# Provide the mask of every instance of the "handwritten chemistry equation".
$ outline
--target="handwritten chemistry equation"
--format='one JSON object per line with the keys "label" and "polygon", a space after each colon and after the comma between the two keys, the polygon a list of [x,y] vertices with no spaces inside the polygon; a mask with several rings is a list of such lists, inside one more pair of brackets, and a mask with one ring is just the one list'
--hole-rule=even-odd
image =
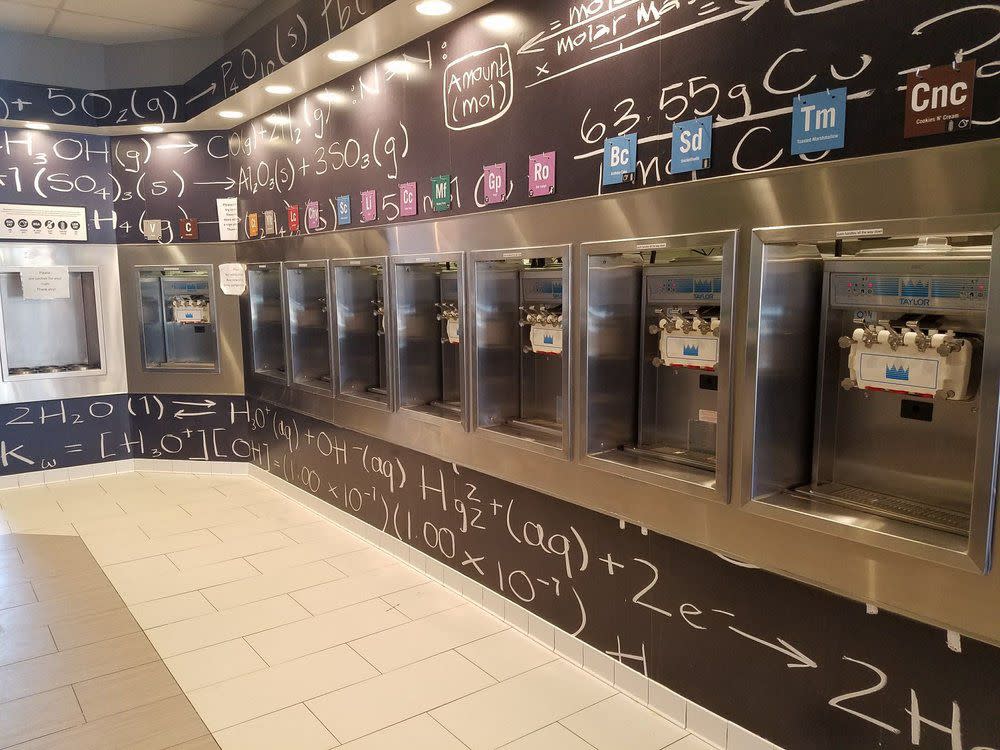
{"label": "handwritten chemistry equation", "polygon": [[[621,665],[674,686],[659,670],[677,638],[688,637],[694,652],[721,648],[731,659],[761,665],[768,674],[816,673],[816,681],[850,680],[847,689],[824,684],[826,709],[911,742],[914,747],[934,748],[946,734],[956,748],[974,747],[963,743],[961,707],[956,699],[943,707],[915,687],[898,707],[887,689],[889,678],[885,667],[864,653],[816,654],[792,637],[782,637],[762,626],[758,614],[738,606],[711,606],[705,592],[696,597],[676,587],[677,574],[653,551],[647,530],[582,510],[582,524],[541,509],[536,500],[564,504],[449,463],[426,457],[259,402],[252,402],[250,446],[253,463],[429,556],[598,648]],[[652,621],[657,637],[629,631],[628,622]],[[715,557],[735,572],[750,566]],[[602,519],[596,529],[590,516]]]}

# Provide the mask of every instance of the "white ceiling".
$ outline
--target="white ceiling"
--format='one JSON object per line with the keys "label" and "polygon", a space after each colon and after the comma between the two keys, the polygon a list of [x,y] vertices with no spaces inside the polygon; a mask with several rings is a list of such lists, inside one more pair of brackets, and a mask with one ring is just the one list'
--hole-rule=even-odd
{"label": "white ceiling", "polygon": [[230,28],[264,0],[0,0],[0,28],[106,45],[179,38],[217,36]]}

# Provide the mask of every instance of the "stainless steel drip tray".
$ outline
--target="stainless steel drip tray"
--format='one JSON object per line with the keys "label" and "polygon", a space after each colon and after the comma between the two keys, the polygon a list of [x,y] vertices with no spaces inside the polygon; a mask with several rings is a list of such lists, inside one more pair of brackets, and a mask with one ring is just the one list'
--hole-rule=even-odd
{"label": "stainless steel drip tray", "polygon": [[414,405],[403,407],[408,411],[429,415],[434,417],[456,421],[460,421],[462,417],[462,406],[460,402],[444,401],[432,401],[431,403]]}
{"label": "stainless steel drip tray", "polygon": [[603,470],[660,486],[678,487],[678,482],[713,490],[716,485],[715,465],[703,467],[671,460],[668,453],[638,449],[633,446],[625,446],[589,455],[589,459],[599,463],[594,464]]}
{"label": "stainless steel drip tray", "polygon": [[960,509],[932,505],[916,500],[891,495],[848,485],[830,483],[815,487],[808,485],[794,489],[794,494],[829,504],[861,511],[877,516],[909,523],[967,538],[970,519],[968,512]]}
{"label": "stainless steel drip tray", "polygon": [[488,428],[491,431],[517,438],[557,448],[562,448],[563,431],[562,426],[557,423],[546,420],[536,419],[513,419],[503,424]]}
{"label": "stainless steel drip tray", "polygon": [[708,453],[663,444],[654,446],[624,446],[622,452],[626,455],[634,456],[638,460],[648,462],[655,462],[675,464],[711,472],[714,476],[716,469],[716,456]]}

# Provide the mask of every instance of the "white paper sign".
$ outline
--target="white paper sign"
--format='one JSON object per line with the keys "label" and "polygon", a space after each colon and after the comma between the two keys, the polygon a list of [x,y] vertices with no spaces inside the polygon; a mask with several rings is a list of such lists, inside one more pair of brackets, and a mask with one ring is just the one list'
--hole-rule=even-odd
{"label": "white paper sign", "polygon": [[238,236],[239,218],[237,201],[236,197],[216,198],[219,225],[220,241],[238,241]]}
{"label": "white paper sign", "polygon": [[21,269],[20,274],[24,299],[40,300],[65,299],[70,297],[69,282],[69,271],[67,266],[47,266]]}
{"label": "white paper sign", "polygon": [[245,270],[244,266],[240,263],[225,263],[219,265],[219,279],[220,287],[224,294],[229,295],[241,295],[246,289],[247,284]]}

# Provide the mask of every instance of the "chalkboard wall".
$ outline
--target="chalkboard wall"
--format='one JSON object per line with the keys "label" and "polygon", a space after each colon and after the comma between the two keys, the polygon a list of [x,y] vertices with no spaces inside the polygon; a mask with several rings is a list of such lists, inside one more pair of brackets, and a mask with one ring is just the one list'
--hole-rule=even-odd
{"label": "chalkboard wall", "polygon": [[1000,649],[967,638],[950,640],[945,631],[851,601],[583,508],[426,455],[252,400],[250,442],[254,464],[405,542],[695,702],[789,750],[1000,749]]}

